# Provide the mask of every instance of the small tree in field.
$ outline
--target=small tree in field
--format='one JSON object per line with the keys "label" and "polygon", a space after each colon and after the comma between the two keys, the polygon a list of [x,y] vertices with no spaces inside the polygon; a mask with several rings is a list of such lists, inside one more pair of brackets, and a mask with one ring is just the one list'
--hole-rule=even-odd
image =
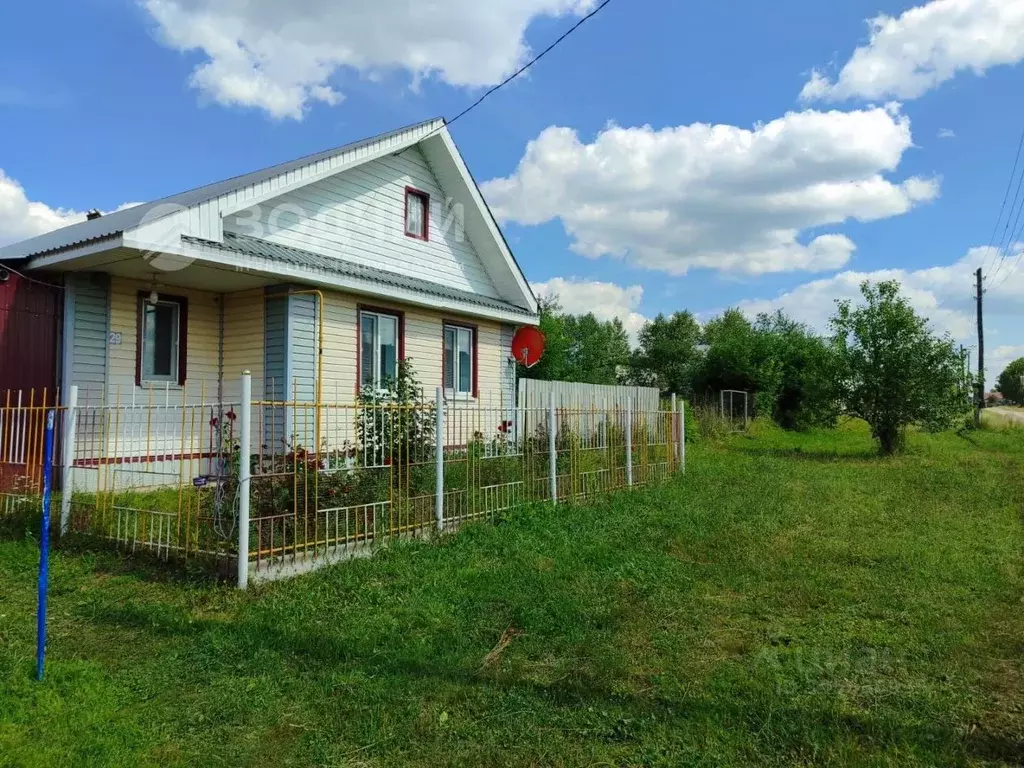
{"label": "small tree in field", "polygon": [[884,454],[892,454],[902,448],[907,426],[919,425],[932,430],[947,428],[964,405],[960,386],[961,360],[951,339],[937,337],[929,331],[926,318],[920,317],[900,293],[899,283],[891,281],[873,285],[867,282],[860,286],[866,304],[853,307],[849,301],[840,302],[832,323],[839,367],[839,391],[845,413],[865,419]]}

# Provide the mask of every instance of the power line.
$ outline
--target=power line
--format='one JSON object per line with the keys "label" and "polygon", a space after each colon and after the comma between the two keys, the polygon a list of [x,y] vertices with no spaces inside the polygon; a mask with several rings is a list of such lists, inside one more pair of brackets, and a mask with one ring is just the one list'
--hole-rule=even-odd
{"label": "power line", "polygon": [[[998,246],[999,262],[997,266],[994,261],[995,272],[989,276],[990,281],[996,277],[1006,259],[1005,250],[1010,245],[1022,213],[1024,209],[1024,199],[1020,197],[1021,188],[1024,183],[1024,168],[1018,179],[1017,187],[1007,217],[1005,227]],[[1016,205],[1019,197],[1021,205]],[[1011,217],[1013,221],[1011,228]],[[1016,208],[1016,215],[1013,214]]]}
{"label": "power line", "polygon": [[[1024,200],[1022,200],[1021,207],[1018,211],[1010,236],[1006,243],[1005,248],[1008,249],[1016,243],[1020,244],[1020,239],[1024,234],[1024,222],[1018,226],[1024,206]],[[1018,267],[1024,257],[1024,246],[1017,247],[1017,256],[1012,265],[999,282],[991,286],[994,290],[1004,284]],[[1004,253],[994,274],[990,276],[989,281],[993,281],[998,275],[1002,268],[1009,259],[1010,255]],[[1024,170],[1022,170],[1022,177],[1024,177]]]}
{"label": "power line", "polygon": [[[1006,188],[997,219],[990,238],[987,250],[990,250],[995,241],[995,237],[1005,208],[1017,169],[1021,153],[1024,148],[1024,129],[1022,129],[1011,174]],[[989,269],[995,266],[995,257],[992,264]],[[1022,177],[1024,177],[1024,171],[1022,171]]]}
{"label": "power line", "polygon": [[[991,286],[990,290],[1000,287],[1010,277],[1020,264],[1022,259],[1024,256],[1024,247],[1018,248],[1017,256],[1011,268],[1004,274],[1003,279],[996,284]],[[1024,233],[1024,226],[1022,229],[1017,232],[1014,239]],[[1002,267],[1002,261],[999,266]],[[996,272],[998,274],[998,268]]]}
{"label": "power line", "polygon": [[[1021,234],[1021,228],[1017,227],[1020,222],[1022,213],[1024,213],[1024,197],[1022,197],[1021,204],[1017,209],[1012,226],[1010,224],[1010,218],[1013,214],[1013,206],[1007,219],[1007,230],[1000,240],[999,249],[1000,259],[993,272],[988,279],[990,282],[996,278],[1009,257],[1007,251]],[[1020,182],[1018,184],[1018,189],[1024,181],[1024,171],[1022,171]]]}
{"label": "power line", "polygon": [[[450,120],[446,121],[446,126],[450,126],[463,117],[468,114],[481,104],[490,96],[526,72],[584,24],[595,16],[613,1],[605,0],[593,10],[585,15],[564,33],[537,55],[500,83],[492,87],[474,102]],[[426,135],[424,139],[428,138],[442,129],[438,128]]]}

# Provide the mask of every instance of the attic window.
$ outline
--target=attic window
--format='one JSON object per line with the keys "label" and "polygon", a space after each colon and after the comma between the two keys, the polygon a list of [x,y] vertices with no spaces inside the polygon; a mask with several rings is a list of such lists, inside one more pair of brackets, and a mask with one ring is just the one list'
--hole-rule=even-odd
{"label": "attic window", "polygon": [[406,187],[405,194],[405,234],[410,237],[420,239],[425,241],[429,239],[429,204],[430,198],[428,194],[411,187]]}

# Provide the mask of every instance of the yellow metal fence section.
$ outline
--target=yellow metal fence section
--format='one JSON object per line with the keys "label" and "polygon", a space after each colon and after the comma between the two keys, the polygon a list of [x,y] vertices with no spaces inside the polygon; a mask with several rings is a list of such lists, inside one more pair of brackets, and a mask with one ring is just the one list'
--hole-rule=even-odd
{"label": "yellow metal fence section", "polygon": [[0,492],[8,496],[31,496],[41,494],[43,477],[46,412],[57,407],[59,400],[59,390],[10,390],[0,391]]}
{"label": "yellow metal fence section", "polygon": [[[241,465],[249,461],[249,556],[258,571],[360,553],[397,538],[419,537],[504,515],[525,504],[577,501],[622,488],[660,482],[680,468],[679,415],[672,412],[589,407],[525,408],[463,400],[441,402],[441,420],[436,401],[421,398],[408,405],[388,402],[309,403],[298,398],[258,400],[251,402],[251,456],[240,456],[239,403],[218,401],[216,387],[201,387],[199,397],[190,399],[181,388],[155,388],[123,394],[116,388],[106,401],[81,400],[72,410],[60,404],[59,392],[0,393],[0,515],[37,508],[42,484],[43,441],[46,410],[58,410],[58,448],[55,462],[56,505],[64,509],[68,533],[167,558],[237,559]],[[63,445],[69,426],[75,438]]]}
{"label": "yellow metal fence section", "polygon": [[[324,404],[266,400],[253,403],[254,447],[250,519],[250,556],[258,568],[325,555],[355,554],[391,539],[429,535],[438,529],[437,450],[442,451],[441,527],[452,530],[468,522],[491,519],[530,502],[552,502],[550,409],[486,407],[478,403],[444,403],[443,433],[438,440],[436,404]],[[679,468],[677,415],[668,411],[636,412],[558,407],[554,413],[556,494],[560,502],[584,499],[619,488],[662,481]]]}

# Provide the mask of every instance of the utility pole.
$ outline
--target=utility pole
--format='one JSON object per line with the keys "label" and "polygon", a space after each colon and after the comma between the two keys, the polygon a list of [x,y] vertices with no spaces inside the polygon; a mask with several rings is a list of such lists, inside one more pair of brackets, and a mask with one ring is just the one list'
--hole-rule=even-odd
{"label": "utility pole", "polygon": [[984,337],[983,314],[983,277],[982,268],[978,268],[976,272],[977,329],[978,333],[978,367],[977,398],[975,412],[975,425],[980,428],[981,411],[984,406],[985,388],[984,363]]}
{"label": "utility pole", "polygon": [[968,377],[968,361],[967,351],[964,345],[960,345],[959,351],[960,355],[961,363],[960,393],[962,397],[969,396]]}

